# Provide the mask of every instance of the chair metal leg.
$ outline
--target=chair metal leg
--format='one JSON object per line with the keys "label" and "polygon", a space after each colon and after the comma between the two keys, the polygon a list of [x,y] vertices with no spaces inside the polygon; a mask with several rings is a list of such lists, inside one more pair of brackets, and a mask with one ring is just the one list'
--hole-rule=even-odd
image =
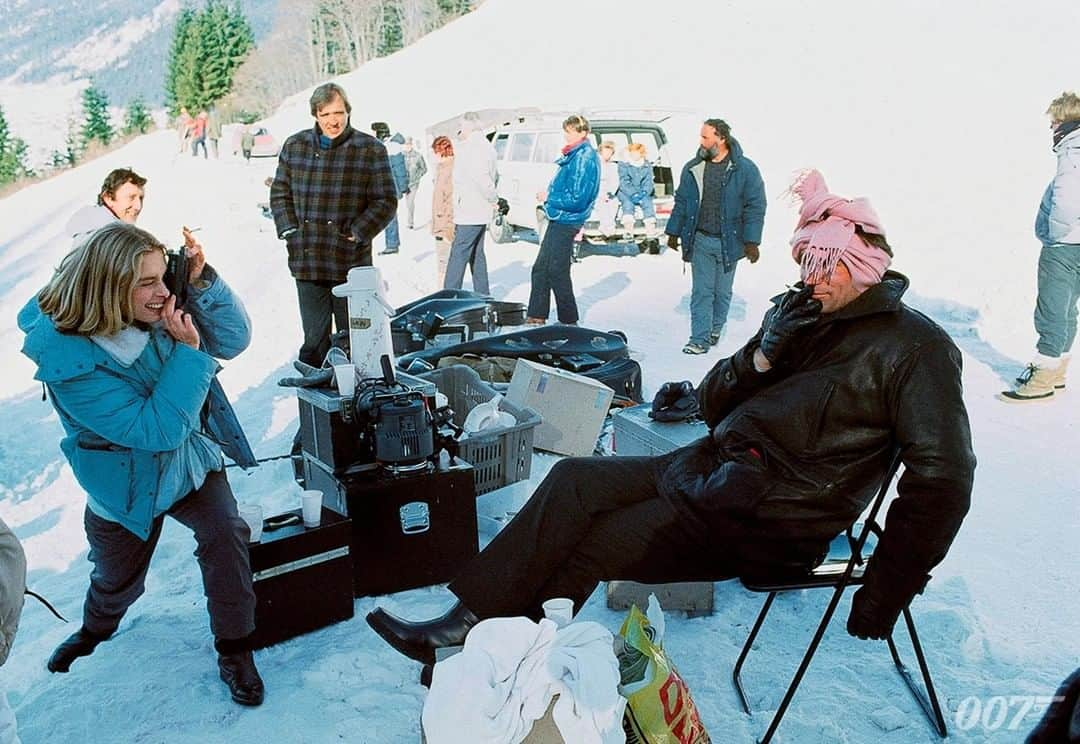
{"label": "chair metal leg", "polygon": [[747,714],[751,713],[747,698],[741,680],[741,668],[778,592],[770,592],[741,651],[733,671],[733,681],[743,709]]}
{"label": "chair metal leg", "polygon": [[768,744],[771,740],[783,717],[823,637],[839,603],[845,587],[840,585],[835,591],[796,673],[791,682],[763,738],[759,739],[760,744]]}
{"label": "chair metal leg", "polygon": [[932,681],[926,661],[909,608],[904,608],[903,614],[908,632],[923,679],[925,692],[916,683],[910,671],[901,660],[892,636],[887,639],[889,648],[896,668],[914,698],[918,702],[929,722],[941,738],[947,737],[947,726]]}

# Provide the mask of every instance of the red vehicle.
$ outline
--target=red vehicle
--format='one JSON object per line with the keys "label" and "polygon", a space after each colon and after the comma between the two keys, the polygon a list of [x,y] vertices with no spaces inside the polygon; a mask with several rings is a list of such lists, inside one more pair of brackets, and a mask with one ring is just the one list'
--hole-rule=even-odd
{"label": "red vehicle", "polygon": [[[257,125],[251,125],[251,130],[254,136],[254,145],[251,152],[252,157],[277,157],[281,146],[276,139],[265,126]],[[243,135],[243,128],[239,127],[234,130],[232,150],[234,154],[239,154],[241,150],[241,142]]]}

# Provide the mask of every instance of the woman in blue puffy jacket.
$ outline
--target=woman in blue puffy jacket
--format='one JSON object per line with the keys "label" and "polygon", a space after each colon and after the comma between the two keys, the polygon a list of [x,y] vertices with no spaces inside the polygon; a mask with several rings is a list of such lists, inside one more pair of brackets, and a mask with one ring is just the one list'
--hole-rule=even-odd
{"label": "woman in blue puffy jacket", "polygon": [[128,608],[143,593],[146,573],[167,514],[194,532],[220,674],[238,704],[260,705],[264,686],[254,665],[250,641],[254,628],[255,598],[247,550],[249,528],[241,518],[224,470],[223,450],[243,465],[253,464],[248,444],[215,380],[219,358],[233,358],[250,342],[250,321],[238,298],[208,264],[190,231],[184,231],[189,266],[186,303],[181,310],[165,282],[166,256],[162,243],[135,225],[115,222],[94,232],[63,259],[51,280],[21,311],[17,322],[26,335],[22,351],[38,366],[34,377],[45,386],[66,434],[59,444],[87,498],[84,520],[92,568],[81,628],[58,647],[46,665],[53,672],[67,672],[72,662],[112,636]]}
{"label": "woman in blue puffy jacket", "polygon": [[536,194],[549,221],[531,275],[531,290],[526,323],[536,325],[545,324],[550,311],[551,294],[555,295],[559,323],[577,324],[579,317],[570,276],[574,239],[591,212],[598,195],[600,178],[600,158],[588,138],[590,127],[586,117],[572,114],[562,123],[566,144],[557,162],[558,168],[547,191]]}

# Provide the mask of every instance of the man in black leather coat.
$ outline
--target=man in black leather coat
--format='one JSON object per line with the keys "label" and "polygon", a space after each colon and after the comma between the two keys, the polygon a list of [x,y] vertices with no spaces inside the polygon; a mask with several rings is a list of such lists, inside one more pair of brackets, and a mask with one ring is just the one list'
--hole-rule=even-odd
{"label": "man in black leather coat", "polygon": [[[909,280],[887,268],[892,255],[876,215],[864,200],[844,200],[827,193],[819,174],[812,172],[793,245],[805,283],[774,299],[758,332],[738,352],[713,366],[695,391],[711,436],[674,452],[654,457],[570,458],[557,463],[519,514],[448,586],[460,600],[443,616],[427,622],[406,622],[378,609],[367,620],[390,645],[412,658],[431,662],[435,647],[458,644],[477,620],[508,615],[541,616],[540,603],[551,597],[571,597],[579,608],[601,580],[634,580],[648,583],[767,576],[811,568],[822,560],[830,540],[854,521],[873,497],[897,448],[905,467],[880,540],[852,606],[847,630],[860,638],[887,638],[901,610],[925,585],[930,570],[943,559],[969,507],[975,462],[961,384],[961,353],[936,323],[901,302]],[[679,384],[667,384],[657,397],[679,396]]]}

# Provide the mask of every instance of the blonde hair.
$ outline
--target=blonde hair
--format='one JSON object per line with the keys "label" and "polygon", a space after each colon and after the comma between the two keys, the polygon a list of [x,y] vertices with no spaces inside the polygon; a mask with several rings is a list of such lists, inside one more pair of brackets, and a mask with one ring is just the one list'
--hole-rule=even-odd
{"label": "blonde hair", "polygon": [[616,150],[616,146],[613,141],[605,140],[600,143],[598,150],[610,150],[613,154]]}
{"label": "blonde hair", "polygon": [[562,128],[580,133],[586,133],[590,132],[590,125],[588,121],[583,115],[577,114],[573,114],[566,118],[563,123]]}
{"label": "blonde hair", "polygon": [[134,321],[132,293],[139,276],[141,256],[155,250],[165,252],[164,246],[150,233],[130,224],[115,221],[97,230],[63,258],[50,281],[38,294],[37,299],[42,312],[49,315],[60,331],[85,335],[113,335]]}
{"label": "blonde hair", "polygon": [[634,142],[627,145],[626,149],[628,153],[638,153],[644,159],[647,154],[647,147],[642,143]]}
{"label": "blonde hair", "polygon": [[1046,112],[1055,122],[1063,122],[1080,120],[1080,96],[1073,92],[1066,91],[1052,101]]}

